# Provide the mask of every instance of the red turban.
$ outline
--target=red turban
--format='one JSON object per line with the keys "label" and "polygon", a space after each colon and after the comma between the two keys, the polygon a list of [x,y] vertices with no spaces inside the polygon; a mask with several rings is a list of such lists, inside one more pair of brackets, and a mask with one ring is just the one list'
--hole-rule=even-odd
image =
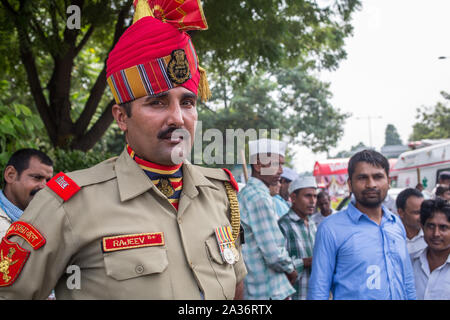
{"label": "red turban", "polygon": [[[157,94],[178,86],[182,86],[196,94],[199,93],[205,101],[209,94],[204,70],[199,66],[197,55],[189,35],[182,30],[203,29],[207,28],[199,0],[193,0],[181,1],[147,0],[144,5],[148,5],[154,17],[148,16],[142,17],[130,26],[123,34],[114,48],[110,53],[107,62],[107,81],[113,93],[116,103],[121,104],[144,96]],[[138,4],[142,8],[142,2]],[[200,88],[198,82],[202,82]],[[163,5],[158,2],[167,3]]]}

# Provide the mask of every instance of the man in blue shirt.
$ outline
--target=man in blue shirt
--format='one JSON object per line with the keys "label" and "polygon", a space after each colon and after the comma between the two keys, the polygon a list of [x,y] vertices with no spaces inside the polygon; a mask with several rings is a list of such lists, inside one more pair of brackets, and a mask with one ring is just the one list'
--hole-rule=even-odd
{"label": "man in blue shirt", "polygon": [[36,193],[46,186],[47,181],[51,179],[53,175],[53,161],[44,153],[38,150],[26,148],[18,150],[11,156],[3,172],[4,184],[4,189],[0,191],[0,239],[5,234],[11,223],[17,221]]}
{"label": "man in blue shirt", "polygon": [[349,162],[348,169],[348,185],[356,200],[350,203],[347,208],[327,218],[319,225],[313,255],[312,273],[308,291],[308,299],[328,299],[331,291],[333,299],[376,299],[383,300],[416,299],[413,271],[406,245],[406,233],[401,220],[382,205],[389,188],[389,163],[385,157],[373,150],[363,150],[352,157]]}

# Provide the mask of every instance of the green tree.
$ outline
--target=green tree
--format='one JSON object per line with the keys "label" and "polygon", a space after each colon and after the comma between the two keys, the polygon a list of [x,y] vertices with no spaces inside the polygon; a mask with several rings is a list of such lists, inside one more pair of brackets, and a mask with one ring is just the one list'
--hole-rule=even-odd
{"label": "green tree", "polygon": [[[106,70],[105,63],[107,55],[127,26],[131,23],[132,9],[132,0],[50,0],[42,2],[27,0],[0,0],[0,33],[4,40],[0,46],[0,66],[4,72],[0,77],[9,81],[16,92],[17,101],[26,101],[26,105],[35,107],[41,118],[52,146],[68,149],[90,150],[102,136],[112,122],[111,108],[113,104],[112,96],[106,88]],[[192,33],[202,65],[216,75],[224,91],[229,83],[238,83],[242,85],[259,70],[273,70],[277,67],[292,67],[301,65],[305,71],[320,68],[332,69],[337,67],[339,61],[345,57],[344,39],[352,33],[351,15],[359,6],[359,0],[337,0],[326,6],[319,6],[315,0],[295,1],[273,0],[228,1],[211,0],[203,3],[209,26],[209,31]],[[81,29],[69,29],[67,21],[72,15],[66,11],[70,4],[81,8]]]}
{"label": "green tree", "polygon": [[5,80],[1,80],[0,83],[0,168],[4,168],[8,160],[14,151],[21,148],[39,148],[42,141],[38,137],[43,134],[43,125],[41,120],[38,115],[33,114],[30,108],[22,104],[10,101],[10,83]]}
{"label": "green tree", "polygon": [[390,124],[389,123],[386,127],[385,132],[385,142],[384,146],[398,145],[402,145],[403,144],[402,142],[399,134],[396,127],[394,125]]}
{"label": "green tree", "polygon": [[416,117],[417,121],[413,126],[413,131],[410,137],[411,142],[423,139],[439,139],[450,138],[450,108],[448,105],[448,101],[450,101],[450,95],[442,90],[441,95],[447,102],[439,102],[433,107],[424,107],[416,109],[417,115]]}
{"label": "green tree", "polygon": [[358,144],[351,147],[350,150],[351,151],[344,150],[339,152],[334,156],[330,158],[333,158],[337,159],[340,158],[349,158],[356,153],[365,149],[371,149],[371,148],[366,146],[363,142],[359,142]]}
{"label": "green tree", "polygon": [[[254,129],[259,133],[259,129],[266,129],[269,136],[274,128],[279,130],[280,137],[299,144],[310,147],[314,152],[325,151],[336,144],[343,134],[343,126],[349,114],[343,113],[330,105],[328,101],[331,96],[328,85],[307,74],[302,68],[298,67],[288,70],[278,70],[271,75],[267,74],[258,74],[250,78],[247,85],[236,88],[227,95],[228,101],[226,106],[220,104],[221,98],[219,93],[218,98],[207,105],[203,104],[199,105],[199,118],[202,122],[202,130],[214,128],[224,133],[228,129],[242,129],[245,133],[249,129]],[[227,151],[235,155],[239,154],[235,144],[235,149]],[[220,86],[214,93],[222,91],[224,87]],[[219,102],[219,105],[214,105],[213,102]],[[226,137],[224,134],[224,146]],[[209,143],[204,141],[204,145]]]}

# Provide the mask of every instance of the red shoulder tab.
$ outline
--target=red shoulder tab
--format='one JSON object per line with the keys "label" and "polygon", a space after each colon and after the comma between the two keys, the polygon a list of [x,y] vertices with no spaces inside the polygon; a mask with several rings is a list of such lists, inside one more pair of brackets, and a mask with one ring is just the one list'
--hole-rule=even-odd
{"label": "red shoulder tab", "polygon": [[222,168],[228,175],[230,178],[230,182],[233,187],[236,191],[237,192],[239,192],[239,188],[238,184],[235,179],[234,177],[230,171],[231,170],[225,169],[227,168]]}
{"label": "red shoulder tab", "polygon": [[65,201],[69,199],[74,195],[81,189],[75,182],[62,172],[60,172],[50,180],[47,184],[47,186],[57,194]]}
{"label": "red shoulder tab", "polygon": [[5,237],[7,240],[10,236],[15,235],[19,236],[26,240],[30,244],[34,250],[36,250],[43,246],[46,242],[45,238],[42,235],[34,226],[25,222],[21,221],[17,221],[12,223],[5,235]]}
{"label": "red shoulder tab", "polygon": [[0,287],[8,286],[12,284],[16,280],[29,256],[30,251],[26,250],[21,247],[16,243],[8,241],[7,239],[3,238],[0,244]]}

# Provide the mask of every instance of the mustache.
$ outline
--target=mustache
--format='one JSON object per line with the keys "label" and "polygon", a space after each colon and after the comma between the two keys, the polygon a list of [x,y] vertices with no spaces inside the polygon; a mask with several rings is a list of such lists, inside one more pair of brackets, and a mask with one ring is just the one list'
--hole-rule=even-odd
{"label": "mustache", "polygon": [[157,138],[160,139],[166,139],[172,136],[172,135],[176,130],[176,138],[188,139],[190,138],[190,134],[189,131],[183,128],[179,127],[169,127],[169,128],[162,130],[157,134]]}
{"label": "mustache", "polygon": [[30,196],[34,196],[37,192],[41,190],[40,188],[36,188],[38,189],[34,189],[30,192]]}
{"label": "mustache", "polygon": [[367,189],[361,192],[363,193],[361,194],[374,193],[380,194],[381,192],[380,190],[376,189]]}
{"label": "mustache", "polygon": [[173,127],[169,127],[169,128],[162,130],[157,134],[157,138],[160,139],[164,139],[168,137],[170,135],[176,130],[182,128]]}

